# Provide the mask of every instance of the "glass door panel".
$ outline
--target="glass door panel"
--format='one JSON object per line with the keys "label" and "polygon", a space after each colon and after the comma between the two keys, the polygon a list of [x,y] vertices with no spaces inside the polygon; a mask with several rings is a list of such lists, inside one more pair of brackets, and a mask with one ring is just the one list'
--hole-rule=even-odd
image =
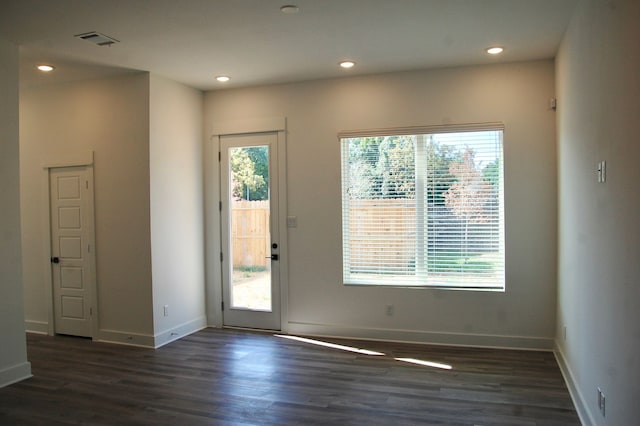
{"label": "glass door panel", "polygon": [[230,198],[227,203],[230,207],[232,268],[231,281],[231,309],[245,309],[270,312],[272,309],[271,270],[270,202],[269,197],[269,145],[229,148],[230,168]]}
{"label": "glass door panel", "polygon": [[223,325],[230,326],[280,330],[280,295],[278,253],[277,170],[277,145],[278,137],[276,133],[229,136],[221,137],[220,153],[221,169],[221,225],[223,304]]}

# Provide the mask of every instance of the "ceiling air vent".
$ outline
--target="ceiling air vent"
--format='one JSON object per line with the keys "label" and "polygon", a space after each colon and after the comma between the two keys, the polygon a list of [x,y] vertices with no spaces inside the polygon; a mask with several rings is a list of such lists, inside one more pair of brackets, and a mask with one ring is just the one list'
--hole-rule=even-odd
{"label": "ceiling air vent", "polygon": [[74,36],[84,40],[89,41],[99,46],[109,46],[113,44],[120,42],[115,39],[100,33],[93,31],[94,32],[83,33]]}

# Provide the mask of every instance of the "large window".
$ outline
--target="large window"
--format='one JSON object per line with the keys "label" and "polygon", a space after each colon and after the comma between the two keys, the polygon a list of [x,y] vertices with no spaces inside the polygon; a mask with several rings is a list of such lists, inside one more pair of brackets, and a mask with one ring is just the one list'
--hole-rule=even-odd
{"label": "large window", "polygon": [[502,129],[500,125],[470,127],[410,129],[390,131],[346,132],[340,135],[342,159],[343,278],[345,284],[434,287],[497,290],[505,290],[503,171]]}

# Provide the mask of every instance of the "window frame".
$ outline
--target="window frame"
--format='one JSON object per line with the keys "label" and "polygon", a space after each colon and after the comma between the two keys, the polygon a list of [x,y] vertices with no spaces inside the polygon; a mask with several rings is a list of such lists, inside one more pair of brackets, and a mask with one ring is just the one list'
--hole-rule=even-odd
{"label": "window frame", "polygon": [[[342,275],[343,285],[375,287],[461,290],[493,292],[506,292],[506,256],[505,195],[505,164],[504,123],[498,122],[465,124],[424,126],[342,131],[338,133],[341,155],[341,190],[342,258]],[[396,276],[388,280],[377,277],[365,279],[348,279],[348,272],[346,262],[346,255],[347,245],[344,240],[348,235],[344,228],[349,226],[349,215],[345,215],[345,199],[348,195],[347,189],[349,184],[345,175],[345,160],[348,165],[349,157],[348,149],[344,149],[344,139],[371,137],[398,136],[413,135],[417,136],[433,134],[478,132],[495,131],[501,132],[499,157],[500,162],[498,194],[499,198],[498,211],[498,223],[499,233],[498,252],[501,256],[500,260],[501,268],[498,272],[499,280],[496,281],[496,285],[474,285],[468,282],[454,285],[422,281],[417,279],[403,281]],[[424,256],[426,250],[416,251],[416,257]],[[416,214],[416,228],[425,227],[424,223],[420,224]],[[429,231],[423,230],[426,239]],[[415,186],[419,186],[418,177]],[[425,201],[424,194],[421,201]]]}

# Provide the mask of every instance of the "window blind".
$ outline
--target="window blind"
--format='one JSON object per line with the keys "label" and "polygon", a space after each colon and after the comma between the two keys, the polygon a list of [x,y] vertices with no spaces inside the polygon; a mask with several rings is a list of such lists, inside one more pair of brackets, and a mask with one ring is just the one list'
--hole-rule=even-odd
{"label": "window blind", "polygon": [[438,128],[438,133],[409,134],[405,131],[389,132],[371,131],[364,136],[341,132],[342,164],[343,276],[345,284],[420,286],[504,290],[504,225],[502,128],[463,128],[459,125],[452,132]]}

